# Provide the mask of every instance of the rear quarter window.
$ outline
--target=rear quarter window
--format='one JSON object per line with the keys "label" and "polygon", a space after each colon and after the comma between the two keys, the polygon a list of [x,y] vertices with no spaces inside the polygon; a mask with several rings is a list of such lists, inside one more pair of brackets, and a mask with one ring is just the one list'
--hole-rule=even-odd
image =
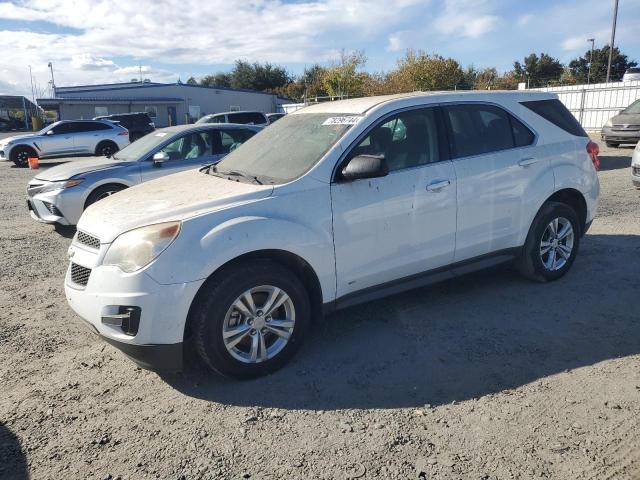
{"label": "rear quarter window", "polygon": [[556,99],[549,99],[547,100],[541,100],[521,102],[522,105],[568,133],[575,136],[586,137],[588,136],[578,121],[560,101]]}

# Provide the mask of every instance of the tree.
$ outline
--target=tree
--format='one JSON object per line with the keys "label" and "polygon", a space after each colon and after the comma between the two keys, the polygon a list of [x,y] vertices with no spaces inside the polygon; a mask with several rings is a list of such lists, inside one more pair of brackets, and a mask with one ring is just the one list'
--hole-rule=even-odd
{"label": "tree", "polygon": [[500,78],[496,68],[491,67],[491,68],[476,69],[472,64],[462,72],[462,77],[457,87],[461,89],[469,89],[486,90],[495,88],[495,83]]}
{"label": "tree", "polygon": [[187,81],[186,84],[191,85],[197,85],[198,83],[196,79],[192,76],[190,76]]}
{"label": "tree", "polygon": [[207,75],[203,77],[200,81],[200,85],[210,87],[220,87],[222,88],[227,87],[231,87],[231,79],[229,73],[217,73],[213,75]]}
{"label": "tree", "polygon": [[[604,47],[593,50],[593,58],[590,77],[590,83],[596,83],[605,82],[610,47],[606,44]],[[629,61],[627,55],[622,54],[618,48],[614,46],[613,50],[610,80],[617,81],[621,80],[624,73],[628,68],[637,66],[637,62],[633,61]],[[584,55],[573,60],[568,64],[568,68],[573,78],[579,83],[586,83],[587,81],[590,60],[591,56],[591,51],[589,48]]]}
{"label": "tree", "polygon": [[429,55],[422,51],[407,50],[405,57],[399,60],[397,69],[389,74],[388,79],[390,89],[396,92],[406,92],[420,90],[424,91],[453,89],[463,79],[463,72],[457,61],[451,58],[447,58],[437,55]]}
{"label": "tree", "polygon": [[230,83],[233,88],[251,89],[261,91],[271,91],[285,86],[291,83],[292,79],[284,68],[279,66],[275,66],[269,63],[261,64],[256,62],[252,64],[242,60],[237,60],[233,69],[230,73]]}
{"label": "tree", "polygon": [[558,81],[563,72],[564,68],[561,62],[557,59],[545,53],[541,53],[539,57],[534,53],[525,57],[522,64],[518,61],[514,62],[514,68],[513,73],[522,83],[528,80],[531,87],[538,86],[545,86],[552,81]]}
{"label": "tree", "polygon": [[365,65],[367,60],[364,52],[358,51],[351,53],[346,53],[343,49],[339,59],[323,72],[322,81],[323,86],[329,96],[360,96],[364,94],[364,85],[367,74],[362,71]]}

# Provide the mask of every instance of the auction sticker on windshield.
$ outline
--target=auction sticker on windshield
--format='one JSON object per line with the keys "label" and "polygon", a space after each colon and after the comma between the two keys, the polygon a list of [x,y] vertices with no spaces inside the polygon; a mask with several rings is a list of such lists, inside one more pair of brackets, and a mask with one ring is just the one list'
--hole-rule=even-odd
{"label": "auction sticker on windshield", "polygon": [[354,125],[363,117],[359,116],[337,116],[335,117],[331,117],[324,121],[321,125]]}

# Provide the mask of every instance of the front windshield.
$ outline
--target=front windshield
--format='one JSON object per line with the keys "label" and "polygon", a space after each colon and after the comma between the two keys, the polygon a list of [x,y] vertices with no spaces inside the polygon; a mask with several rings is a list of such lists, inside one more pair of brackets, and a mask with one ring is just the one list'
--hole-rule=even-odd
{"label": "front windshield", "polygon": [[163,131],[156,131],[144,136],[122,149],[112,156],[113,159],[123,161],[134,161],[138,160],[159,145],[169,139],[171,135],[169,132]]}
{"label": "front windshield", "polygon": [[218,172],[240,172],[246,175],[267,179],[272,183],[283,183],[299,177],[315,165],[324,155],[345,133],[359,117],[325,113],[299,114],[287,115],[255,136],[224,158],[217,166]]}
{"label": "front windshield", "polygon": [[640,100],[637,100],[624,110],[623,111],[622,113],[629,114],[640,114]]}

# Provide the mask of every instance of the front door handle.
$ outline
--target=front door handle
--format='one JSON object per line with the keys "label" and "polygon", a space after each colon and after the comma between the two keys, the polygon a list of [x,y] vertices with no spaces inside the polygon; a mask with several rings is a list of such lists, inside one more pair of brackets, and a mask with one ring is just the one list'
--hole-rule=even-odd
{"label": "front door handle", "polygon": [[437,180],[427,185],[426,190],[432,192],[437,192],[450,185],[450,180]]}
{"label": "front door handle", "polygon": [[538,162],[538,159],[531,157],[527,157],[529,158],[524,158],[519,161],[518,164],[518,165],[522,167],[526,167],[534,164]]}

